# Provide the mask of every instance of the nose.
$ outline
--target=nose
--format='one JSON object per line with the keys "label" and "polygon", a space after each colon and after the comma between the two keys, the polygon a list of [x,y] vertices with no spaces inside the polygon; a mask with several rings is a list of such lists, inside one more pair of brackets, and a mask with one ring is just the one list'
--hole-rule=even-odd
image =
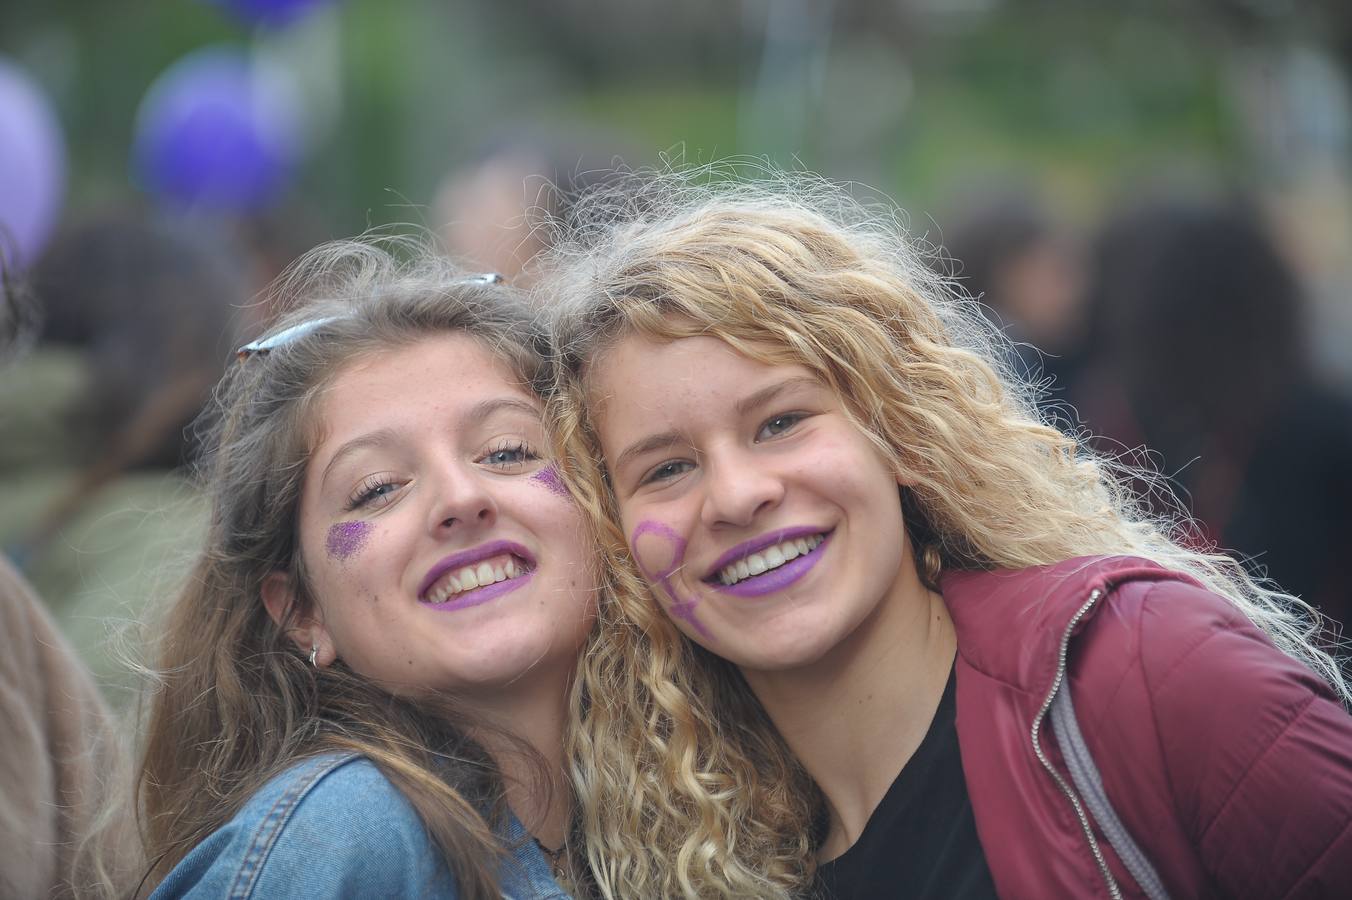
{"label": "nose", "polygon": [[472,465],[449,459],[441,465],[429,479],[434,498],[431,508],[429,527],[435,534],[454,528],[458,530],[493,524],[497,515],[497,504],[486,479]]}
{"label": "nose", "polygon": [[742,448],[724,448],[706,453],[703,463],[705,470],[705,493],[701,515],[703,524],[710,529],[725,526],[739,527],[749,525],[761,512],[775,508],[783,498],[785,489],[783,480],[775,470],[754,458],[752,453]]}

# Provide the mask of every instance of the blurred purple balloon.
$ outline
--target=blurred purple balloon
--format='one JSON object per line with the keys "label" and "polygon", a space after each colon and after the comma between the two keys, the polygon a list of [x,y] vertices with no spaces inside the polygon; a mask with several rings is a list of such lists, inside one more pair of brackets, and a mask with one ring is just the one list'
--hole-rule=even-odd
{"label": "blurred purple balloon", "polygon": [[266,26],[279,26],[287,24],[307,13],[311,9],[329,2],[331,0],[207,0],[212,4],[226,9],[247,23]]}
{"label": "blurred purple balloon", "polygon": [[63,199],[66,161],[65,146],[60,125],[45,95],[23,71],[0,57],[0,259],[20,267],[35,260],[56,222]]}
{"label": "blurred purple balloon", "polygon": [[241,212],[265,207],[277,199],[287,186],[299,151],[298,125],[300,117],[294,84],[282,71],[255,66],[244,53],[234,49],[210,48],[189,53],[160,75],[147,92],[137,113],[133,152],[135,169],[141,183],[167,205],[208,211]]}

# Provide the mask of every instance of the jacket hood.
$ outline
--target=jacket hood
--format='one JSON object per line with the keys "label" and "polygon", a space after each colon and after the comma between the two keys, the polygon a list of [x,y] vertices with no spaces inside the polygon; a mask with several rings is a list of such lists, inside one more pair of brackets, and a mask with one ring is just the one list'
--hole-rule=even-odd
{"label": "jacket hood", "polygon": [[[1016,570],[960,571],[946,572],[941,579],[942,595],[957,632],[958,651],[968,665],[994,678],[1031,691],[1046,691],[1054,678],[1059,656],[1060,642],[1075,614],[1089,599],[1095,589],[1106,592],[1125,581],[1166,579],[1192,581],[1188,576],[1173,572],[1141,557],[1079,557],[1050,565]],[[1077,630],[1103,607],[1099,604],[1089,611],[1077,625]]]}

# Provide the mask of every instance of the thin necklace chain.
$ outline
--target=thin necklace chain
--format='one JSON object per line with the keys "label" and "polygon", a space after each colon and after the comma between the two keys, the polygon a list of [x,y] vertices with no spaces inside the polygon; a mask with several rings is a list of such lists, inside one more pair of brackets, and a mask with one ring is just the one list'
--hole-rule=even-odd
{"label": "thin necklace chain", "polygon": [[548,862],[552,871],[556,878],[561,877],[562,873],[562,866],[566,845],[553,849],[546,846],[537,838],[532,837],[535,843]]}

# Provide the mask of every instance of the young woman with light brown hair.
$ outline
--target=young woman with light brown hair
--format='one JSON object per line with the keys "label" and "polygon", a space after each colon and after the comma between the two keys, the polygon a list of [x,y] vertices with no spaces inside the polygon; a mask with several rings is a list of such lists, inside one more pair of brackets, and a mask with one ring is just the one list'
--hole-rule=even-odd
{"label": "young woman with light brown hair", "polygon": [[572,804],[563,774],[562,743],[577,651],[593,620],[596,582],[576,511],[543,454],[540,339],[519,296],[494,277],[472,277],[424,250],[369,241],[325,245],[302,260],[282,287],[295,311],[266,337],[244,347],[220,386],[203,473],[213,507],[207,544],[163,626],[138,789],[154,896],[564,897],[553,875],[566,873]]}
{"label": "young woman with light brown hair", "polygon": [[1310,642],[1316,626],[1298,600],[1255,581],[1229,556],[1188,550],[1173,526],[1138,512],[1124,472],[1039,419],[1028,387],[1001,370],[988,325],[925,266],[888,207],[866,207],[822,180],[785,176],[754,184],[719,171],[661,176],[596,200],[555,254],[546,285],[562,372],[549,408],[567,481],[596,533],[606,565],[601,621],[582,662],[584,694],[572,753],[593,871],[605,896],[1091,896],[1336,895],[1352,888],[1352,732],[1347,688],[1336,662]]}

